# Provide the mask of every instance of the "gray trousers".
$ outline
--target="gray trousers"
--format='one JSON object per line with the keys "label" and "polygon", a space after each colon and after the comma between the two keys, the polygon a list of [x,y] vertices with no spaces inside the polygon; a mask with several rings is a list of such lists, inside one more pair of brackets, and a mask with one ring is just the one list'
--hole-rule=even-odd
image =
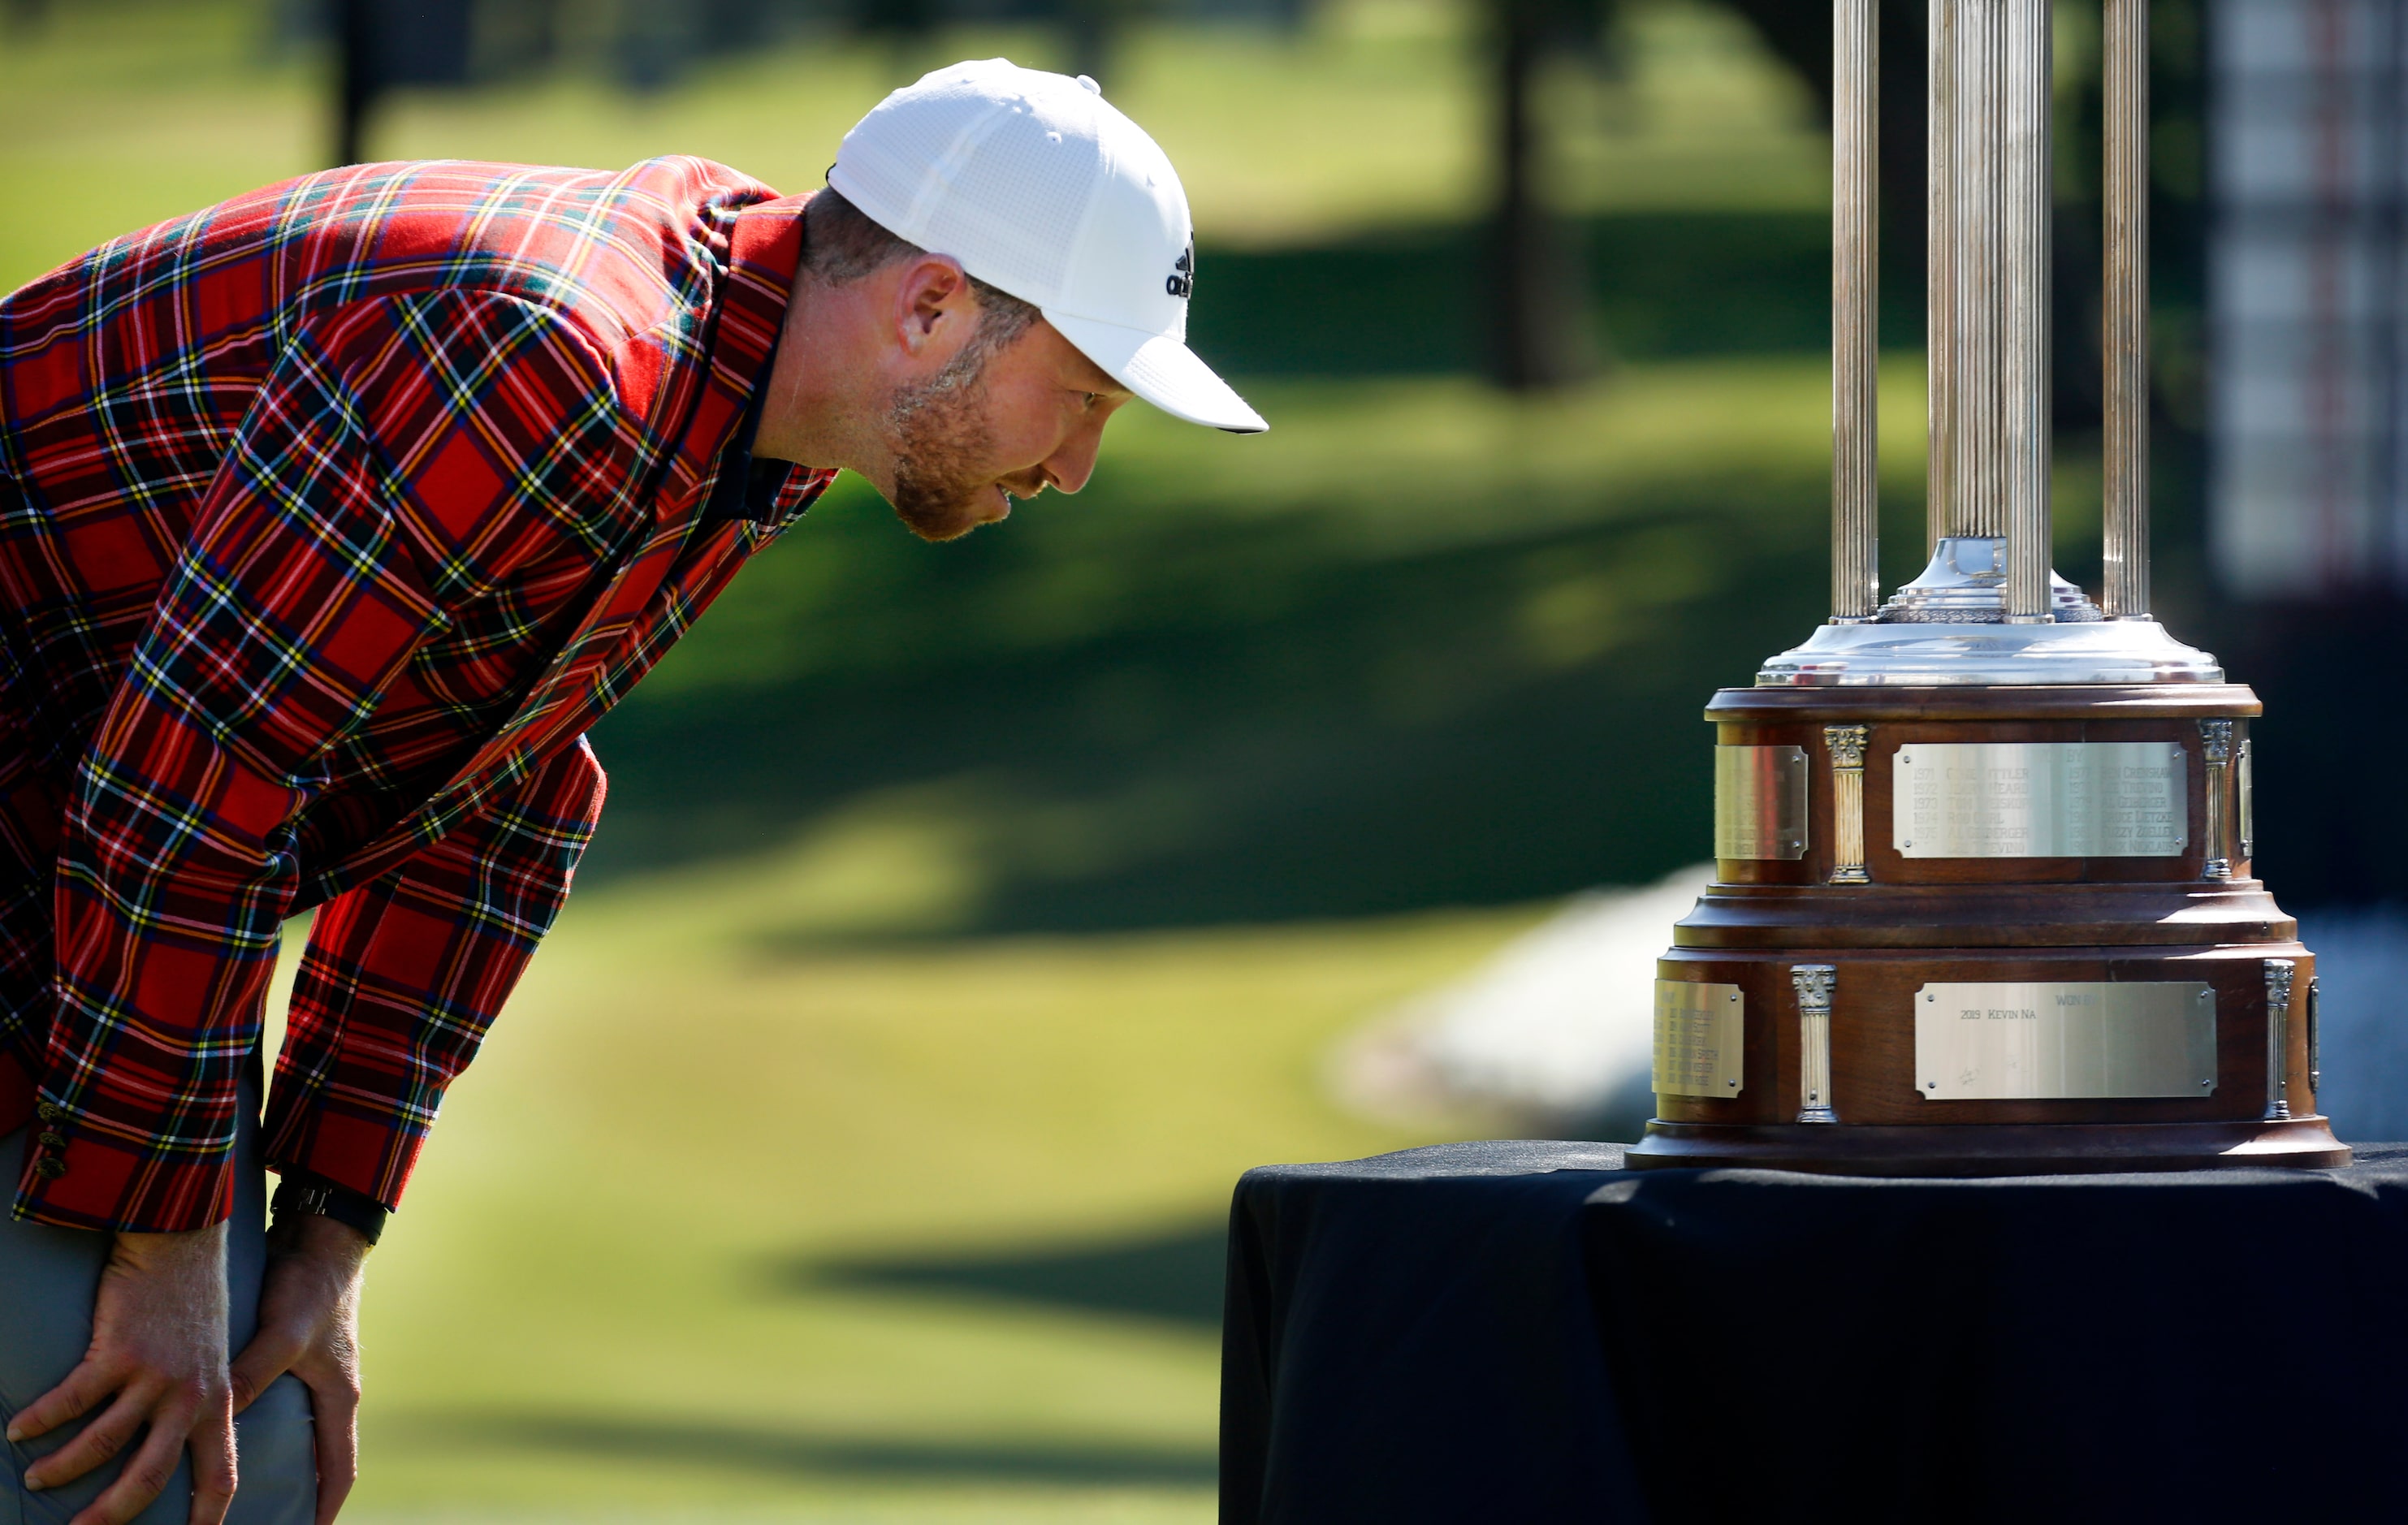
{"label": "gray trousers", "polygon": [[[80,1361],[90,1343],[94,1295],[108,1247],[107,1234],[15,1220],[0,1202],[0,1424],[53,1387]],[[237,1420],[238,1487],[227,1525],[309,1525],[316,1506],[314,1444],[308,1393],[295,1377],[280,1376]],[[230,1354],[240,1349],[253,1333],[265,1261],[265,1180],[258,1155],[256,1079],[245,1077],[236,1149],[236,1198],[228,1240]],[[63,1525],[117,1477],[121,1463],[113,1461],[67,1484],[34,1492],[22,1487],[22,1472],[35,1459],[64,1445],[83,1427],[79,1420],[35,1440],[6,1446],[6,1465],[0,1465],[0,1525]],[[184,1525],[190,1508],[190,1455],[185,1456],[166,1490],[137,1518],[137,1525]],[[0,1191],[10,1191],[21,1176],[28,1128],[0,1138]]]}

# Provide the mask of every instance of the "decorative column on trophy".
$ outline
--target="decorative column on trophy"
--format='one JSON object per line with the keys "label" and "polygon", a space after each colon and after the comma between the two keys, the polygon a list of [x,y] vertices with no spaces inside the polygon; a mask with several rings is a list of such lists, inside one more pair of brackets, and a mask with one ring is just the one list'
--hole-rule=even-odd
{"label": "decorative column on trophy", "polygon": [[2106,476],[2104,588],[2097,605],[2050,568],[2051,0],[1930,0],[1928,567],[1882,604],[1876,559],[1875,142],[1878,0],[1836,0],[1833,617],[1808,640],[1714,700],[1717,881],[1678,928],[1656,985],[1656,1119],[1629,1157],[1633,1166],[1752,1165],[1873,1174],[1994,1174],[2241,1164],[2335,1165],[2350,1159],[2317,1109],[2315,961],[2251,869],[2249,724],[2261,706],[2206,654],[2176,642],[2148,613],[2147,0],[2106,0]]}

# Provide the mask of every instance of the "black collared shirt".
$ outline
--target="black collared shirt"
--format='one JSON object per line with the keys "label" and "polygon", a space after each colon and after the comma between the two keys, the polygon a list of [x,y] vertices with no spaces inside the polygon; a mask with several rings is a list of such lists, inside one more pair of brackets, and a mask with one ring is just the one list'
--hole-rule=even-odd
{"label": "black collared shirt", "polygon": [[787,462],[756,460],[753,451],[782,336],[782,322],[779,338],[772,341],[752,385],[751,396],[737,431],[723,454],[721,470],[697,525],[705,530],[729,520],[771,524],[778,519],[777,497],[793,466]]}

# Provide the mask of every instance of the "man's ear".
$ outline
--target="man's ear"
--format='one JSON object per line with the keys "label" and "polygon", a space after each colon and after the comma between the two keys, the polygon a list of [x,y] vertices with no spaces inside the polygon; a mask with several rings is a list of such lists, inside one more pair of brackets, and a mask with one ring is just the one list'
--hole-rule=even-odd
{"label": "man's ear", "polygon": [[897,335],[907,351],[915,355],[967,327],[974,315],[975,296],[967,275],[959,262],[950,256],[928,254],[911,258],[903,271],[896,290],[895,315]]}

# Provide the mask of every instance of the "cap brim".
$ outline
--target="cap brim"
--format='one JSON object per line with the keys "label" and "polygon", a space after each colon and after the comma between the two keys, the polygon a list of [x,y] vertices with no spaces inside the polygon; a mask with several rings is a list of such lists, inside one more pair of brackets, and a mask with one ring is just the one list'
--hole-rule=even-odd
{"label": "cap brim", "polygon": [[1113,323],[1066,316],[1046,309],[1044,318],[1088,358],[1140,398],[1180,420],[1235,433],[1266,432],[1268,423],[1183,344],[1174,339]]}

